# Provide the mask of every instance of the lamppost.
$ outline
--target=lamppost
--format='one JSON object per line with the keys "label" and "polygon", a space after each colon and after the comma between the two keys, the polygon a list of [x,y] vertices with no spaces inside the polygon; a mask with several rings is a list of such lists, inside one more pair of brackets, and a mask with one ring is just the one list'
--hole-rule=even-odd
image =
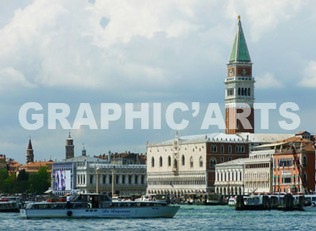
{"label": "lamppost", "polygon": [[112,173],[112,199],[115,193],[115,183],[116,179],[115,174],[115,166],[113,166]]}
{"label": "lamppost", "polygon": [[98,174],[100,169],[98,166],[96,169],[96,193],[99,193],[99,174]]}

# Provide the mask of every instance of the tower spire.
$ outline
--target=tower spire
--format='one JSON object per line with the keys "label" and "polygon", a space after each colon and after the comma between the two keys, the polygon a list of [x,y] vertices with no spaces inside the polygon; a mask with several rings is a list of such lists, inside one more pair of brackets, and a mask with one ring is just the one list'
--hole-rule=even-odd
{"label": "tower spire", "polygon": [[26,152],[26,163],[33,162],[34,162],[34,154],[32,146],[31,138],[30,136]]}
{"label": "tower spire", "polygon": [[231,51],[229,62],[229,63],[238,62],[251,62],[251,61],[247,45],[246,40],[244,35],[240,18],[240,16],[238,16],[238,25],[237,30],[234,41],[233,47]]}

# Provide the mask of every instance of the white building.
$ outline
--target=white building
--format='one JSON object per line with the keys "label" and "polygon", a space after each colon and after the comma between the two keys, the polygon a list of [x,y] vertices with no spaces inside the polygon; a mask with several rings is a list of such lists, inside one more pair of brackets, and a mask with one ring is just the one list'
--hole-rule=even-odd
{"label": "white building", "polygon": [[235,134],[215,133],[210,134],[176,137],[174,139],[165,141],[160,143],[147,143],[147,193],[164,194],[175,194],[180,195],[205,192],[209,193],[214,192],[215,170],[216,164],[239,158],[248,157],[249,149],[248,141]]}
{"label": "white building", "polygon": [[86,156],[84,151],[84,155],[68,159],[62,162],[55,162],[52,167],[52,185],[53,193],[62,195],[70,192],[74,190],[85,192],[105,192],[118,194],[122,196],[139,195],[145,193],[147,184],[146,179],[146,165],[140,164],[109,164],[106,160],[102,160],[98,158]]}
{"label": "white building", "polygon": [[238,159],[215,165],[215,192],[222,195],[243,195],[244,193],[244,163],[247,158],[242,158]]}
{"label": "white building", "polygon": [[249,156],[249,158],[239,159],[216,165],[215,168],[215,173],[216,177],[215,184],[215,192],[224,195],[239,195],[255,193],[269,193],[273,192],[273,158],[274,150],[268,150],[252,151]]}
{"label": "white building", "polygon": [[245,160],[244,165],[244,194],[259,193],[269,193],[273,192],[273,158],[274,150],[269,150],[252,151],[248,159]]}

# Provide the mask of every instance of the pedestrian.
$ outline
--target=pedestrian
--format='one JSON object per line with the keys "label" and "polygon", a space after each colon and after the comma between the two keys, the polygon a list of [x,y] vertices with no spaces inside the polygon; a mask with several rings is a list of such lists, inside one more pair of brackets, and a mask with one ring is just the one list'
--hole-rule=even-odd
{"label": "pedestrian", "polygon": [[65,205],[67,205],[67,209],[71,208],[70,207],[70,196],[68,193],[66,199],[67,204]]}

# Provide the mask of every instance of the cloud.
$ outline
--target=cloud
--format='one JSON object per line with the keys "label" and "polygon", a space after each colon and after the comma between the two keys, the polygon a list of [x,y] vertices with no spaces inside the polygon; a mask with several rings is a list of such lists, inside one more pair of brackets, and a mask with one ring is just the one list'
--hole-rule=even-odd
{"label": "cloud", "polygon": [[313,61],[310,61],[304,71],[304,76],[302,80],[299,84],[304,87],[311,88],[316,88],[316,62],[315,60],[311,60]]}
{"label": "cloud", "polygon": [[13,87],[14,88],[17,87],[21,87],[32,88],[36,85],[27,81],[22,73],[12,67],[7,67],[0,69],[0,88],[1,92],[11,91]]}
{"label": "cloud", "polygon": [[226,12],[226,15],[241,15],[241,21],[244,17],[247,21],[247,24],[250,24],[250,36],[253,41],[258,41],[262,37],[269,31],[269,33],[277,28],[280,24],[288,22],[291,18],[295,17],[298,12],[305,6],[313,3],[308,3],[308,1],[293,0],[290,5],[288,0],[282,0],[276,1],[272,0],[258,1],[254,1],[245,0],[241,1],[229,1]]}
{"label": "cloud", "polygon": [[273,74],[268,72],[263,74],[255,78],[256,82],[256,88],[260,89],[275,88],[280,88],[284,85],[276,78],[275,78]]}

